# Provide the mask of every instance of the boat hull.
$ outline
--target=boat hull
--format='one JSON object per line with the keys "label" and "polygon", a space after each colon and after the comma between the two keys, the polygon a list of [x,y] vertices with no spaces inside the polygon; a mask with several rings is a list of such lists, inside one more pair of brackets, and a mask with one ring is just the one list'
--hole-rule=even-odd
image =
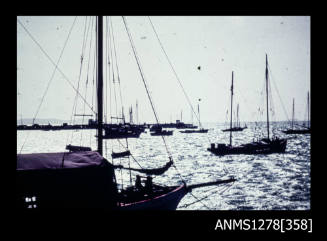
{"label": "boat hull", "polygon": [[212,143],[210,148],[206,149],[216,155],[228,155],[243,154],[247,155],[260,154],[284,153],[286,149],[287,141],[286,139],[279,139],[277,140],[273,140],[267,143],[261,142],[255,142],[239,146],[228,146],[224,144],[218,144],[218,147],[215,147],[214,143]]}
{"label": "boat hull", "polygon": [[179,131],[182,133],[207,133],[208,131],[208,129],[202,129],[200,130],[191,130]]}
{"label": "boat hull", "polygon": [[288,134],[310,134],[311,132],[311,130],[310,129],[294,130],[290,129],[288,130],[282,131],[283,133]]}
{"label": "boat hull", "polygon": [[163,135],[168,136],[173,135],[173,131],[162,131],[160,132],[151,132],[150,135],[153,136],[162,136]]}
{"label": "boat hull", "polygon": [[247,128],[243,127],[245,128],[238,127],[236,127],[231,129],[227,129],[221,130],[224,132],[231,131],[235,132],[240,131],[242,131]]}
{"label": "boat hull", "polygon": [[176,210],[177,207],[180,201],[187,193],[188,192],[185,185],[184,184],[180,186],[177,186],[175,189],[168,193],[149,199],[137,202],[131,203],[127,203],[122,205],[117,209],[122,210]]}

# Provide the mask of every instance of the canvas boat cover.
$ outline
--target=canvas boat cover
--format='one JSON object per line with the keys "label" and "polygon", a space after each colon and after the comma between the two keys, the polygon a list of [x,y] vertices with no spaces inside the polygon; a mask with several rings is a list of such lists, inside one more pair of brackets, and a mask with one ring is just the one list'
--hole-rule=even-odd
{"label": "canvas boat cover", "polygon": [[[92,207],[109,208],[111,209],[116,207],[117,193],[114,170],[113,165],[95,151],[84,151],[82,152],[51,153],[17,154],[16,185],[16,206],[22,208],[30,207],[31,203],[25,200],[33,199],[37,200],[33,204],[40,208],[79,208]],[[62,161],[64,156],[64,162]]]}
{"label": "canvas boat cover", "polygon": [[50,153],[44,153],[22,154],[17,154],[17,170],[30,170],[47,169],[70,168],[76,168],[92,166],[102,166],[104,161],[107,162],[98,152],[92,151],[83,151],[81,152],[72,152]]}

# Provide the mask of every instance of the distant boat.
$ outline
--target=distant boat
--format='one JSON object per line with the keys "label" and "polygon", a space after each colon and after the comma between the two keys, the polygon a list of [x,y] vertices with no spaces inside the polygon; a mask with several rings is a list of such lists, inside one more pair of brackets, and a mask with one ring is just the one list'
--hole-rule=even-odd
{"label": "distant boat", "polygon": [[187,130],[179,131],[182,133],[207,133],[208,131],[208,129],[206,129],[200,128],[202,129],[192,130]]}
{"label": "distant boat", "polygon": [[168,131],[169,130],[164,130],[163,131],[162,126],[158,125],[160,126],[157,125],[154,129],[153,127],[151,128],[150,129],[150,135],[153,136],[161,136],[163,135],[168,136],[173,135],[173,131],[172,130]]}
{"label": "distant boat", "polygon": [[[200,108],[198,103],[198,107],[199,123],[199,129],[195,129],[196,127],[195,128],[191,126],[191,129],[189,130],[185,130],[179,132],[181,133],[207,133],[208,131],[208,129],[206,129],[202,128],[201,122],[200,119]],[[200,98],[199,101],[201,100]]]}
{"label": "distant boat", "polygon": [[294,129],[294,98],[293,99],[293,109],[292,114],[291,129],[283,130],[282,132],[286,134],[309,134],[311,133],[311,129],[309,123],[310,123],[309,116],[309,91],[307,97],[308,113],[308,125],[306,128],[304,125],[305,129]]}
{"label": "distant boat", "polygon": [[[267,138],[264,138],[258,141],[238,146],[232,146],[232,134],[230,134],[230,141],[229,145],[223,144],[219,144],[215,145],[215,143],[211,143],[211,146],[207,150],[216,155],[220,155],[243,154],[263,154],[280,153],[284,153],[286,148],[287,139],[283,139],[276,137],[270,139],[269,132],[269,115],[268,86],[268,60],[266,54],[266,93],[267,115]],[[233,73],[232,76],[232,85],[231,89],[233,89]]]}
{"label": "distant boat", "polygon": [[[236,126],[232,127],[232,119],[233,115],[232,115],[233,99],[233,84],[232,82],[231,93],[231,113],[230,124],[230,128],[228,129],[221,130],[224,132],[231,131],[229,132],[242,131],[247,128],[246,126],[242,127],[240,126],[239,117],[239,105],[237,105],[237,117]],[[232,76],[232,80],[233,82],[233,78]],[[232,74],[233,76],[233,71]]]}
{"label": "distant boat", "polygon": [[105,133],[103,137],[103,139],[112,139],[131,138],[139,138],[141,133],[143,132],[142,130],[136,127],[134,127],[128,124],[121,124],[117,125],[111,124],[107,124],[103,126]]}

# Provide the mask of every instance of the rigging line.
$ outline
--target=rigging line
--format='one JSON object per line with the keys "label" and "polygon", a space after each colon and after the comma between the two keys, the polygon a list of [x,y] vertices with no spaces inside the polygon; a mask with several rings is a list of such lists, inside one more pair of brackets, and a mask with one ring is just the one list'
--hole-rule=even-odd
{"label": "rigging line", "polygon": [[[221,190],[216,190],[218,191],[211,192],[210,195],[208,195],[191,203],[186,204],[180,207],[184,208],[196,203],[199,202],[209,209],[211,208],[209,208],[202,203],[201,201],[207,198],[211,195],[216,193]],[[221,191],[221,194],[230,188],[233,184],[233,182],[231,185],[227,184],[225,185],[227,186],[226,189]],[[206,191],[207,192],[211,191],[212,190],[218,188],[216,187],[215,187],[211,189]]]}
{"label": "rigging line", "polygon": [[48,90],[56,72],[57,68],[58,65],[64,52],[66,46],[68,41],[73,28],[75,24],[76,20],[77,17],[76,16],[69,31],[69,33],[65,41],[63,49],[62,49],[56,65],[55,69],[54,69],[51,77],[49,81],[45,91],[43,95],[40,103],[37,110],[32,123],[34,124],[35,119],[39,111],[44,100],[46,93],[47,95]]}
{"label": "rigging line", "polygon": [[[76,16],[71,27],[68,35],[65,41],[64,46],[62,50],[58,59],[57,64],[55,64],[55,68],[49,81],[43,96],[37,110],[35,115],[34,115],[32,123],[34,124],[34,122],[42,104],[44,100],[46,94],[49,88],[54,76],[57,69],[59,70],[58,65],[60,61],[69,38],[73,28],[75,24],[76,20],[77,17]],[[32,39],[41,49],[46,55],[47,55],[45,51],[43,49],[29,32],[25,26],[21,23],[19,19],[16,20],[19,22],[19,23],[24,29]],[[20,152],[20,154],[24,146],[29,135],[28,134],[21,148]]]}
{"label": "rigging line", "polygon": [[[81,60],[80,68],[78,80],[77,90],[79,90],[81,76],[83,64],[84,56],[84,52],[86,44],[87,38],[88,35],[86,31],[87,27],[87,17],[86,15],[85,24],[83,39],[82,47]],[[75,113],[76,113],[77,103],[78,95],[76,94],[74,102],[74,106],[72,116],[74,112]],[[75,115],[73,118],[73,123],[75,123]]]}
{"label": "rigging line", "polygon": [[[116,113],[116,117],[118,117],[118,107],[117,100],[115,80],[114,62],[114,60],[112,54],[112,42],[111,38],[112,38],[111,30],[109,28],[109,41],[110,57],[108,53],[109,63],[109,68],[111,65],[112,75],[113,87],[115,103]],[[110,65],[110,59],[112,63]],[[123,115],[123,109],[122,111],[122,117]],[[118,123],[118,118],[117,121]],[[110,68],[109,69],[110,71]]]}
{"label": "rigging line", "polygon": [[[132,178],[131,173],[131,169],[129,170],[130,180],[130,185],[132,185]],[[128,155],[128,164],[129,168],[131,168],[130,165],[130,158]],[[126,140],[126,146],[128,150],[128,138],[124,139]]]}
{"label": "rigging line", "polygon": [[[86,28],[87,30],[87,15],[85,19],[85,24],[83,37],[81,59],[79,75],[78,79],[77,90],[79,91],[80,82],[81,78],[82,69],[83,67],[84,53],[87,37]],[[74,112],[76,115],[77,104],[78,94],[75,95],[75,97],[72,112],[70,120],[70,124],[71,124],[75,123],[75,119]],[[71,143],[72,141],[74,132],[71,132]]]}
{"label": "rigging line", "polygon": [[[148,17],[148,18],[150,22],[155,34],[160,45],[166,57],[169,64],[172,69],[175,76],[178,81],[179,84],[192,110],[200,124],[200,128],[201,126],[200,119],[196,113],[187,94],[173,66],[161,42],[157,33],[151,20],[149,16]],[[210,143],[211,142],[209,137],[207,135],[207,137]]]}
{"label": "rigging line", "polygon": [[87,74],[87,78],[86,83],[88,84],[89,73],[91,56],[92,42],[93,36],[92,32],[94,21],[93,17],[92,19],[91,26],[91,36],[89,48],[89,54],[88,61]]}
{"label": "rigging line", "polygon": [[111,17],[110,20],[110,24],[112,31],[111,30],[112,35],[112,39],[114,50],[115,60],[117,72],[118,83],[119,85],[119,91],[121,104],[123,107],[122,95],[121,91],[120,78],[118,66],[118,60],[116,52],[115,40],[114,35],[114,31]]}
{"label": "rigging line", "polygon": [[[159,120],[156,112],[154,106],[154,104],[150,95],[146,82],[145,77],[140,64],[132,38],[128,28],[127,23],[124,16],[122,16],[123,21],[131,44],[134,55],[135,58],[144,84],[148,98],[150,102],[154,115],[158,125],[159,125]],[[186,187],[186,183],[183,178],[173,161],[173,158],[168,149],[168,146],[163,135],[161,135],[161,137],[164,143],[166,149],[167,155],[168,153],[169,160],[173,162],[172,166],[174,167],[177,173],[184,184]]]}
{"label": "rigging line", "polygon": [[[139,166],[142,170],[143,168],[131,153],[130,154],[130,155],[133,159]],[[125,147],[119,140],[120,139],[117,139],[118,143],[124,148],[125,148],[127,152],[128,148]]]}
{"label": "rigging line", "polygon": [[[91,57],[92,41],[93,34],[92,33],[93,19],[91,19],[89,23],[89,26],[88,31],[90,30],[91,33],[89,49],[88,62],[87,70],[87,74],[85,86],[85,99],[87,99],[88,87],[88,83],[89,69]],[[85,107],[86,107],[85,103],[84,102],[83,109],[83,114],[84,114],[82,118],[82,123],[84,124]],[[80,146],[82,146],[82,143],[83,131],[81,131]],[[90,26],[91,23],[91,28]]]}
{"label": "rigging line", "polygon": [[[147,87],[146,81],[141,67],[139,61],[133,41],[128,28],[127,25],[127,23],[124,16],[122,16],[124,23],[132,48],[134,55],[135,58],[144,84],[148,98],[150,102],[154,115],[158,125],[159,125],[159,120],[156,113],[153,102],[150,95],[149,91]],[[177,173],[184,184],[186,187],[186,183],[183,178],[173,161],[173,158],[168,149],[168,148],[167,144],[163,135],[161,135],[163,141],[166,149],[167,155],[168,153],[169,160],[173,162],[172,166],[174,167]]]}
{"label": "rigging line", "polygon": [[[108,50],[110,42],[108,29],[110,28],[108,27],[106,27],[106,70],[108,73],[108,75],[106,71],[106,80],[108,82],[109,88],[109,116],[112,116],[112,103],[111,98],[112,100],[111,92],[112,86],[111,88],[110,73],[110,62]],[[109,20],[107,16],[106,19],[106,26],[109,26]],[[113,119],[109,118],[110,123],[112,124],[112,120]],[[107,104],[108,106],[108,102],[107,100]]]}
{"label": "rigging line", "polygon": [[105,44],[105,60],[106,58],[105,65],[105,114],[104,112],[105,118],[105,123],[107,123],[108,119],[108,85],[108,57],[107,59],[108,51],[108,18],[106,15],[106,27]]}
{"label": "rigging line", "polygon": [[69,79],[68,78],[55,63],[52,59],[42,47],[36,40],[33,36],[27,29],[20,21],[18,18],[17,20],[19,23],[24,29],[27,33],[40,49],[43,53],[48,59],[57,69],[68,83],[75,91],[76,92],[79,94],[82,99],[88,106],[91,110],[92,111],[96,114],[95,110],[93,110],[93,109],[88,103],[76,89]]}
{"label": "rigging line", "polygon": [[[158,125],[159,125],[159,120],[157,114],[155,110],[154,105],[152,100],[146,83],[144,74],[140,65],[140,64],[136,51],[133,41],[128,28],[127,25],[127,23],[124,16],[122,16],[127,33],[131,44],[134,55],[135,58],[143,81],[146,91],[147,94],[156,120]],[[161,135],[162,138],[167,152],[170,160],[171,159],[172,161],[172,156],[169,151],[168,148],[167,144],[165,140],[164,136]]]}
{"label": "rigging line", "polygon": [[[94,102],[93,104],[94,99],[95,87],[95,80],[94,82],[95,77],[96,61],[96,52],[98,51],[94,50],[93,62],[93,66],[92,81],[92,92],[91,90],[92,95],[92,99],[91,100],[92,104],[92,108],[93,110]],[[90,145],[91,147],[92,132],[91,130],[90,133]],[[96,23],[94,26],[94,32],[96,32]],[[95,120],[97,119],[97,115],[95,115]],[[96,40],[94,44],[96,47]]]}
{"label": "rigging line", "polygon": [[210,208],[201,201],[206,198],[207,198],[207,197],[200,199],[199,199],[191,192],[190,191],[190,195],[194,197],[197,201],[194,203],[199,202],[205,207],[209,210],[211,210],[211,208]]}
{"label": "rigging line", "polygon": [[283,110],[285,115],[286,115],[287,120],[290,121],[289,116],[288,118],[287,112],[283,103],[281,97],[277,88],[277,86],[274,80],[274,75],[273,77],[272,72],[269,65],[268,64],[269,76],[271,76],[271,78],[270,78],[272,81],[277,93],[279,98],[282,105]]}

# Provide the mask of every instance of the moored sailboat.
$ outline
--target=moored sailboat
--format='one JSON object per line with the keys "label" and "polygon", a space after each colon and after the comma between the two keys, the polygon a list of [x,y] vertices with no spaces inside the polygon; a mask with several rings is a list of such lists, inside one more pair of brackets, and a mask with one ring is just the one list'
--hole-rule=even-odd
{"label": "moored sailboat", "polygon": [[[236,131],[242,131],[248,127],[246,125],[243,127],[240,126],[239,117],[239,105],[237,105],[237,118],[236,125],[232,127],[227,129],[223,129],[222,131],[224,132],[231,131],[235,132]],[[231,115],[231,121],[232,119],[232,113]]]}
{"label": "moored sailboat", "polygon": [[307,134],[311,133],[310,122],[309,109],[309,91],[307,96],[308,114],[308,123],[306,128],[303,124],[304,129],[295,129],[294,126],[295,125],[294,122],[294,98],[293,101],[292,118],[291,125],[291,129],[283,130],[282,132],[286,134]]}
{"label": "moored sailboat", "polygon": [[[207,133],[208,131],[208,129],[203,128],[201,124],[200,117],[200,108],[198,103],[198,108],[199,124],[199,129],[196,129],[194,128],[181,131],[179,132],[184,133]],[[199,101],[201,100],[200,98]]]}
{"label": "moored sailboat", "polygon": [[[266,82],[265,80],[266,86],[266,97],[267,119],[267,138],[260,139],[261,140],[238,146],[232,146],[232,132],[230,132],[230,141],[229,145],[223,144],[219,144],[211,143],[211,146],[207,150],[216,155],[220,155],[243,154],[263,154],[280,153],[284,153],[286,148],[287,139],[279,138],[275,136],[270,139],[269,124],[269,112],[268,89],[268,59],[266,53],[266,68],[265,72]],[[231,92],[233,88],[233,81],[232,83]]]}

